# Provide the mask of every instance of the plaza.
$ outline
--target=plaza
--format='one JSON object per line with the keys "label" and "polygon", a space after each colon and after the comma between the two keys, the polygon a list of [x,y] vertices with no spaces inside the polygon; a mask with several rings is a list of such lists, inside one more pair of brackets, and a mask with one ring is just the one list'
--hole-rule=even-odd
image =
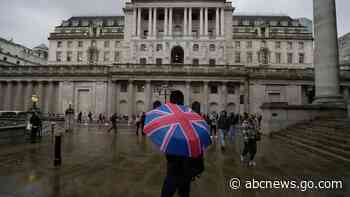
{"label": "plaza", "polygon": [[[53,146],[50,135],[44,137],[40,143],[32,144],[0,145],[0,196],[9,197],[23,197],[27,196],[40,197],[58,197],[62,196],[89,197],[119,196],[132,197],[137,196],[152,197],[159,196],[166,170],[166,164],[164,156],[154,147],[147,137],[135,137],[135,128],[122,125],[118,128],[118,134],[105,132],[108,127],[95,125],[85,126],[81,125],[76,127],[74,133],[66,133],[63,138],[62,153],[62,166],[58,168],[53,167]],[[191,196],[205,197],[218,196],[222,197],[235,196],[260,197],[271,196],[294,196],[322,197],[334,196],[345,197],[349,195],[349,183],[350,164],[343,161],[318,155],[305,149],[294,146],[277,139],[266,137],[258,144],[257,164],[255,168],[248,167],[241,163],[239,156],[241,149],[241,138],[238,133],[235,144],[229,144],[226,152],[221,152],[217,142],[210,146],[205,157],[205,171],[200,178],[193,182]],[[244,179],[271,180],[335,180],[343,180],[343,189],[309,191],[303,192],[296,190],[275,190],[271,189],[259,190],[233,190],[229,188],[229,180],[234,177]]]}

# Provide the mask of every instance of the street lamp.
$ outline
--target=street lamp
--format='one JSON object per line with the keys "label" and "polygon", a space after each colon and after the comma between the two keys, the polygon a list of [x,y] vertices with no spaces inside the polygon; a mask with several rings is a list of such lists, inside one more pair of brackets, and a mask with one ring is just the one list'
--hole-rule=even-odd
{"label": "street lamp", "polygon": [[37,104],[39,100],[39,97],[35,94],[34,93],[31,97],[32,105],[33,103],[32,110],[30,111],[34,112],[38,112],[40,110],[37,108]]}
{"label": "street lamp", "polygon": [[154,88],[153,89],[153,93],[158,94],[160,96],[164,96],[164,103],[166,103],[167,99],[167,95],[170,95],[173,90],[174,92],[174,88],[173,88],[167,83],[165,84],[163,84]]}

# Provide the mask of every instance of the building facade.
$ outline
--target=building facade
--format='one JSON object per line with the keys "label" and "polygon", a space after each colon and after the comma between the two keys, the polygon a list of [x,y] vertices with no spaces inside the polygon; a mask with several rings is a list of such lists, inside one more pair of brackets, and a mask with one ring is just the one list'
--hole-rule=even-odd
{"label": "building facade", "polygon": [[[45,113],[63,113],[70,103],[74,106],[76,112],[111,113],[131,116],[143,111],[147,111],[165,102],[171,90],[179,90],[184,94],[185,104],[202,113],[225,110],[238,113],[246,112],[257,113],[261,112],[260,106],[266,102],[283,102],[295,105],[311,103],[314,95],[313,50],[313,40],[312,33],[304,21],[286,16],[267,16],[235,15],[233,4],[222,0],[184,0],[170,1],[148,0],[133,0],[125,4],[123,16],[73,17],[61,23],[49,37],[49,65],[41,66],[31,66],[27,68],[0,66],[1,80],[0,84],[1,92],[5,93],[0,99],[0,110],[27,110],[30,105],[30,95],[35,94],[39,95],[39,104]],[[342,94],[349,99],[350,75],[348,70],[342,70]]]}
{"label": "building facade", "polygon": [[347,33],[339,38],[339,53],[340,63],[344,65],[350,65],[350,33]]}

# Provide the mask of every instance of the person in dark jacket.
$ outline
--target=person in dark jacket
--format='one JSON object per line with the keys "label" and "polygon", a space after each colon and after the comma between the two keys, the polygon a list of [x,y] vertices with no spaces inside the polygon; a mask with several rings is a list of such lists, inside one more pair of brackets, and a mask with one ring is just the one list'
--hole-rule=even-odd
{"label": "person in dark jacket", "polygon": [[235,140],[235,136],[237,127],[239,120],[239,115],[232,112],[229,117],[228,120],[229,118],[229,129],[228,127],[229,131],[228,133],[229,135],[229,139],[233,144]]}
{"label": "person in dark jacket", "polygon": [[145,112],[142,112],[142,114],[140,120],[140,124],[142,136],[144,136],[145,135],[144,130],[144,128],[146,116]]}
{"label": "person in dark jacket", "polygon": [[32,125],[31,134],[31,143],[35,143],[36,139],[37,136],[40,131],[40,130],[42,126],[42,122],[40,118],[36,112],[35,111],[30,119],[30,124]]}
{"label": "person in dark jacket", "polygon": [[108,132],[111,132],[109,131],[114,130],[115,133],[117,133],[117,115],[115,112],[110,118],[111,124],[112,124],[110,128],[109,127]]}
{"label": "person in dark jacket", "polygon": [[228,129],[228,122],[227,113],[226,111],[222,111],[218,120],[218,128],[219,132],[220,140],[221,149],[224,150],[225,148],[225,134],[227,133]]}
{"label": "person in dark jacket", "polygon": [[[201,174],[204,170],[204,160],[203,156],[196,158],[190,158],[181,156],[171,155],[166,155],[167,165],[167,173],[163,185],[161,192],[161,197],[173,197],[176,192],[178,193],[180,197],[189,197],[190,193],[190,186],[192,181]],[[170,102],[179,105],[183,105],[184,101],[182,93],[178,91],[171,92]]]}

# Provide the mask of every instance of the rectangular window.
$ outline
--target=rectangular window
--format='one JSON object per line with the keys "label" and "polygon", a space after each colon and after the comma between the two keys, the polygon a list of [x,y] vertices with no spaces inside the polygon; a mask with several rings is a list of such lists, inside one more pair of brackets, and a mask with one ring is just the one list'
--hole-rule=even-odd
{"label": "rectangular window", "polygon": [[253,53],[251,52],[247,52],[247,63],[250,64],[253,62]]}
{"label": "rectangular window", "polygon": [[275,47],[276,49],[280,49],[281,47],[281,41],[276,41],[275,43]]}
{"label": "rectangular window", "polygon": [[77,56],[77,60],[78,62],[82,62],[83,60],[83,52],[82,51],[78,51]]}
{"label": "rectangular window", "polygon": [[235,41],[235,48],[238,49],[241,47],[241,42],[239,41]]}
{"label": "rectangular window", "polygon": [[281,53],[275,53],[276,63],[277,64],[281,64]]}
{"label": "rectangular window", "polygon": [[120,41],[115,41],[115,48],[121,47],[120,46]]}
{"label": "rectangular window", "polygon": [[215,45],[216,44],[210,44],[209,49],[209,51],[214,52],[216,48]]}
{"label": "rectangular window", "polygon": [[305,62],[305,54],[304,53],[300,53],[299,56],[299,64],[304,64]]}
{"label": "rectangular window", "polygon": [[199,45],[198,44],[194,44],[193,47],[193,51],[199,51]]}
{"label": "rectangular window", "polygon": [[214,85],[213,85],[211,86],[210,87],[210,93],[213,94],[218,94],[218,86]]}
{"label": "rectangular window", "polygon": [[115,51],[114,57],[114,61],[117,62],[121,61],[120,60],[120,52],[119,51]]}
{"label": "rectangular window", "polygon": [[158,65],[162,65],[162,59],[161,58],[157,58],[156,61],[157,66]]}
{"label": "rectangular window", "polygon": [[196,85],[195,85],[193,86],[192,87],[192,93],[195,94],[200,94],[201,90],[200,92],[200,86]]}
{"label": "rectangular window", "polygon": [[247,41],[247,48],[250,49],[253,47],[252,41]]}
{"label": "rectangular window", "polygon": [[107,39],[105,42],[104,40],[104,46],[105,48],[109,48],[110,47],[110,43]]}
{"label": "rectangular window", "polygon": [[140,58],[140,64],[147,64],[147,59],[145,58]]}
{"label": "rectangular window", "polygon": [[81,48],[83,47],[83,41],[78,41],[78,47]]}
{"label": "rectangular window", "polygon": [[228,94],[233,94],[231,95],[235,94],[235,89],[234,85],[230,84],[227,86],[227,90]]}
{"label": "rectangular window", "polygon": [[161,44],[157,44],[156,49],[157,53],[158,52],[163,50],[163,45]]}
{"label": "rectangular window", "polygon": [[293,53],[288,53],[287,56],[287,63],[289,64],[293,64]]}
{"label": "rectangular window", "polygon": [[191,61],[193,61],[192,64],[195,65],[199,65],[199,59],[196,59],[196,58]]}
{"label": "rectangular window", "polygon": [[62,41],[58,41],[57,44],[57,48],[61,48],[62,46]]}
{"label": "rectangular window", "polygon": [[73,43],[72,41],[68,41],[67,44],[67,48],[71,48]]}
{"label": "rectangular window", "polygon": [[137,92],[140,93],[144,92],[145,87],[144,86],[143,84],[138,84],[137,87]]}
{"label": "rectangular window", "polygon": [[287,42],[287,48],[288,50],[292,50],[293,48],[293,42]]}
{"label": "rectangular window", "polygon": [[241,53],[239,52],[235,52],[235,63],[241,63]]}
{"label": "rectangular window", "polygon": [[110,61],[110,52],[109,51],[105,51],[104,54],[104,61],[106,62]]}
{"label": "rectangular window", "polygon": [[142,51],[146,51],[147,49],[147,48],[146,44],[141,44],[140,49]]}
{"label": "rectangular window", "polygon": [[304,42],[299,42],[299,50],[303,50],[304,48]]}
{"label": "rectangular window", "polygon": [[62,60],[62,52],[58,51],[56,53],[56,60],[57,62],[61,62]]}
{"label": "rectangular window", "polygon": [[66,60],[67,62],[71,62],[72,60],[72,53],[73,52],[69,51],[67,52],[67,56]]}
{"label": "rectangular window", "polygon": [[120,92],[126,93],[128,90],[128,84],[126,83],[121,83]]}
{"label": "rectangular window", "polygon": [[209,65],[213,66],[216,65],[216,60],[214,59],[210,59],[209,61]]}

